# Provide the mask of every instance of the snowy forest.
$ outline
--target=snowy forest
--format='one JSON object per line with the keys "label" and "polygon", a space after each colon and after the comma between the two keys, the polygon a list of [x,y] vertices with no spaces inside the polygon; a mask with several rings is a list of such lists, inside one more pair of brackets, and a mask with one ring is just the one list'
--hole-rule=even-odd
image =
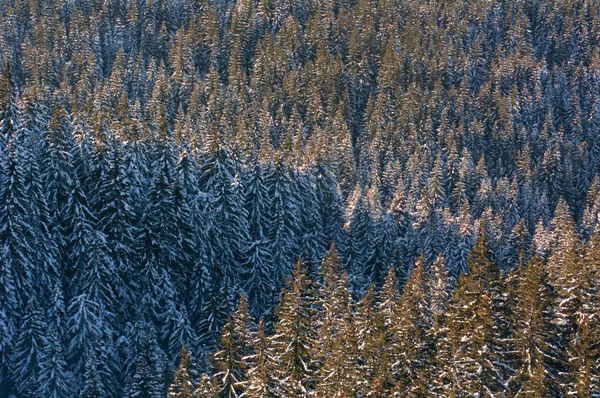
{"label": "snowy forest", "polygon": [[0,0],[0,398],[312,397],[600,397],[600,3],[589,0]]}

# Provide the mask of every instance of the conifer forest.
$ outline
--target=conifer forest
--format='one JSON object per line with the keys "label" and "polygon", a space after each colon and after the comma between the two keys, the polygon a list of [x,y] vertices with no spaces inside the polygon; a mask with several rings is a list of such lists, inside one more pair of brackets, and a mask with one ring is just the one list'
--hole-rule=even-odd
{"label": "conifer forest", "polygon": [[600,397],[600,1],[585,0],[0,0],[0,398],[367,398],[409,397],[488,398]]}

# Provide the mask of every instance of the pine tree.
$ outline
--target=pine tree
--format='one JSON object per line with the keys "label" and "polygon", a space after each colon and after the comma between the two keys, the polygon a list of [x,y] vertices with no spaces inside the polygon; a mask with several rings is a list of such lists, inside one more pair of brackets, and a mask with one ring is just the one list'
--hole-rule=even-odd
{"label": "pine tree", "polygon": [[200,381],[199,385],[195,392],[195,396],[199,397],[214,398],[219,398],[219,391],[217,383],[217,380],[212,378],[206,374],[203,374]]}
{"label": "pine tree", "polygon": [[47,200],[52,220],[52,234],[60,250],[60,260],[65,257],[66,242],[64,241],[65,233],[68,228],[67,219],[68,215],[66,207],[70,200],[73,183],[73,169],[74,171],[72,124],[71,120],[63,108],[56,106],[53,113],[45,138],[48,153],[45,158],[43,176]]}
{"label": "pine tree", "polygon": [[79,398],[100,398],[108,396],[108,393],[106,389],[105,381],[102,377],[100,367],[101,366],[94,350],[88,352],[85,364],[85,372],[83,376],[82,388],[79,393]]}
{"label": "pine tree", "polygon": [[316,176],[316,193],[319,203],[324,235],[326,242],[336,242],[341,253],[345,240],[345,232],[344,228],[345,220],[342,195],[340,194],[335,176],[327,166],[321,163],[316,166],[316,170],[312,173]]}
{"label": "pine tree", "polygon": [[220,281],[213,279],[209,291],[209,297],[202,303],[201,312],[199,316],[200,320],[197,325],[200,344],[209,349],[210,349],[218,343],[220,335],[219,332],[226,322],[234,307],[231,298],[231,289],[227,283],[220,285]]}
{"label": "pine tree", "polygon": [[[88,259],[88,251],[93,238],[97,220],[90,207],[88,199],[80,180],[76,179],[72,191],[72,195],[67,205],[68,221],[69,228],[65,233],[67,237],[66,246],[66,259],[64,269],[64,275],[70,278],[79,270],[83,268]],[[74,291],[73,294],[78,294]]]}
{"label": "pine tree", "polygon": [[346,257],[350,271],[353,293],[359,296],[361,292],[360,289],[367,286],[371,276],[367,271],[373,263],[374,257],[374,233],[373,229],[374,219],[364,195],[362,189],[356,188],[350,207],[348,219],[348,243]]}
{"label": "pine tree", "polygon": [[176,236],[173,232],[177,230],[176,222],[178,209],[176,208],[174,186],[174,177],[176,158],[174,143],[167,125],[164,108],[161,112],[161,123],[158,141],[154,147],[155,153],[152,165],[153,173],[141,224],[139,240],[144,246],[141,262],[152,261],[160,263],[160,268],[164,267],[170,278],[178,278],[179,274],[177,265],[182,262],[185,264],[185,259]]}
{"label": "pine tree", "polygon": [[112,322],[117,305],[117,296],[116,292],[122,287],[122,283],[119,279],[112,258],[108,255],[106,246],[105,235],[98,231],[90,231],[84,231],[83,240],[80,256],[77,260],[75,268],[76,272],[72,280],[72,285],[73,295],[86,294],[87,298],[99,306],[107,322]]}
{"label": "pine tree", "polygon": [[[0,395],[17,395],[9,369],[28,301],[35,292],[48,334],[55,332],[67,359],[68,389],[61,396],[90,395],[127,396],[138,356],[130,353],[131,321],[153,328],[158,364],[141,379],[160,379],[162,397],[175,371],[175,358],[185,342],[204,363],[242,290],[247,293],[252,314],[263,317],[268,331],[278,291],[300,254],[310,275],[317,274],[324,249],[335,241],[355,299],[361,298],[372,281],[379,290],[389,267],[394,265],[398,285],[403,286],[421,249],[427,266],[445,288],[429,289],[434,310],[429,334],[435,355],[432,395],[470,395],[461,386],[452,392],[453,349],[484,330],[450,332],[489,312],[491,327],[480,379],[486,383],[489,369],[497,374],[486,395],[595,396],[597,372],[598,267],[581,246],[593,237],[599,212],[600,118],[600,19],[595,1],[460,2],[326,1],[216,0],[73,1],[4,0],[0,2],[0,370]],[[372,347],[357,345],[371,362],[362,362],[359,385],[361,395],[388,396],[393,379],[387,369],[405,354],[389,329],[403,313],[387,293],[371,294],[374,325],[366,326],[363,304],[355,314],[358,337],[376,336]],[[445,304],[443,291],[471,268],[469,254],[481,223],[488,223],[488,247],[497,268],[475,297],[472,280],[460,284],[472,300],[457,300],[468,307],[455,323],[459,308]],[[536,315],[518,306],[540,304],[516,286],[535,276],[513,270],[535,253],[542,264],[541,290],[550,297],[541,319],[548,335],[531,331]],[[94,324],[77,329],[96,330],[98,336],[72,350],[73,309],[82,303]],[[267,190],[260,224],[249,205],[257,159]],[[518,327],[533,333],[533,341],[548,339],[542,363],[522,349],[538,345],[526,339]],[[321,325],[326,294],[314,293],[315,327]],[[199,395],[218,396],[218,383],[205,377]],[[443,254],[451,278],[435,268],[439,253]],[[333,352],[340,339],[334,334],[326,344]],[[315,370],[330,358],[314,358]],[[269,181],[277,170],[278,189]],[[197,352],[194,344],[196,330],[201,337]],[[106,382],[105,364],[114,374]]]}
{"label": "pine tree", "polygon": [[217,278],[225,278],[231,287],[238,283],[238,271],[244,262],[249,238],[247,215],[244,206],[243,188],[238,173],[237,166],[227,148],[223,146],[219,132],[213,132],[209,137],[205,150],[201,159],[200,170],[202,177],[200,184],[201,188],[208,196],[208,207],[210,224],[207,225],[208,231],[209,263],[216,273]]}
{"label": "pine tree", "polygon": [[18,116],[19,110],[17,102],[17,90],[14,83],[13,76],[10,63],[7,61],[3,66],[2,73],[0,79],[0,147],[4,152],[10,138],[14,133],[18,127],[19,123]]}
{"label": "pine tree", "polygon": [[573,380],[573,385],[568,387],[568,394],[585,397],[598,395],[600,392],[600,387],[598,379],[598,333],[593,324],[594,320],[583,316],[578,322],[577,331],[571,344],[570,353],[570,379]]}
{"label": "pine tree", "polygon": [[60,282],[57,282],[54,287],[48,308],[46,318],[49,329],[53,329],[57,336],[58,341],[62,343],[64,338],[66,335],[67,314],[63,291]]}
{"label": "pine tree", "polygon": [[299,244],[301,256],[309,272],[315,273],[325,253],[326,249],[324,233],[321,228],[322,223],[317,194],[315,188],[316,183],[315,178],[309,171],[308,173],[294,173],[292,180],[293,184],[293,189],[297,194],[299,198],[300,211],[299,218],[300,228],[300,239]]}
{"label": "pine tree", "polygon": [[127,170],[124,151],[128,149],[111,139],[107,156],[109,165],[100,184],[100,191],[98,195],[101,202],[98,217],[98,225],[106,239],[106,246],[111,249],[109,253],[114,266],[114,271],[118,278],[118,287],[115,283],[115,296],[119,298],[119,302],[123,304],[118,313],[123,314],[129,311],[134,299],[131,289],[131,283],[126,282],[133,278],[133,260],[137,246],[136,238],[137,234],[136,210],[134,201],[133,190],[134,186],[131,180],[131,170]]}
{"label": "pine tree", "polygon": [[598,272],[595,252],[598,233],[595,231],[581,259],[574,264],[577,269],[576,274],[571,276],[576,278],[574,289],[572,300],[578,301],[575,305],[574,326],[575,330],[567,349],[569,365],[569,380],[571,384],[565,386],[568,393],[580,396],[593,396],[600,393],[599,374],[599,367],[598,360],[600,353],[597,343],[599,337],[597,316],[598,312]]}
{"label": "pine tree", "polygon": [[70,371],[76,375],[76,390],[89,389],[93,392],[100,391],[104,394],[109,394],[111,390],[111,371],[108,366],[106,355],[107,355],[106,347],[112,344],[109,326],[103,323],[103,313],[102,308],[99,304],[92,300],[85,293],[74,297],[68,308],[68,318],[67,331],[68,345],[67,358]]}
{"label": "pine tree", "polygon": [[584,284],[585,278],[581,278],[582,265],[582,255],[573,219],[566,201],[561,201],[557,206],[552,222],[553,230],[551,245],[553,250],[548,260],[548,269],[550,281],[556,292],[554,304],[555,312],[553,327],[552,345],[558,349],[555,359],[550,372],[552,378],[556,380],[558,390],[565,394],[574,381],[571,377],[570,366],[569,362],[572,355],[569,351],[570,342],[574,339],[577,328],[577,313],[582,304],[582,298],[580,294],[588,290]]}
{"label": "pine tree", "polygon": [[[385,343],[381,348],[385,354],[385,362],[378,366],[378,372],[385,372],[380,375],[385,384],[385,388],[393,389],[393,387],[398,381],[397,372],[395,372],[400,364],[403,353],[401,346],[401,337],[399,331],[399,324],[401,317],[401,302],[400,289],[395,268],[391,267],[387,275],[381,291],[379,294],[379,301],[378,306],[379,314],[378,318],[382,319],[385,327],[384,332]],[[389,366],[388,370],[385,366]]]}
{"label": "pine tree", "polygon": [[166,342],[167,346],[165,350],[169,359],[174,358],[186,345],[195,349],[198,347],[199,339],[189,319],[187,310],[184,303],[176,304],[174,301],[168,308],[167,312],[164,316],[164,323],[161,332],[161,339]]}

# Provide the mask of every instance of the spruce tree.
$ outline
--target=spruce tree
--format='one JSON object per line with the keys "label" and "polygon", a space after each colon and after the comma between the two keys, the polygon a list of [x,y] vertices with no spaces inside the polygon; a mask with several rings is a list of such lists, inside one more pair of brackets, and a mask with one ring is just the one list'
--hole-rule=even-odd
{"label": "spruce tree", "polygon": [[498,366],[500,355],[495,349],[495,342],[493,330],[494,320],[493,293],[490,289],[490,284],[498,275],[488,249],[485,227],[469,257],[469,274],[463,274],[458,281],[451,303],[449,314],[450,338],[453,342],[453,351],[454,357],[449,370],[452,374],[452,396],[460,391],[483,396],[496,393],[504,389],[503,381]]}
{"label": "spruce tree", "polygon": [[126,396],[132,398],[154,398],[163,397],[166,391],[165,387],[164,372],[164,359],[165,355],[158,345],[154,330],[147,325],[141,325],[136,331],[136,341],[130,342],[133,346],[130,355],[130,362],[132,369],[126,381]]}
{"label": "spruce tree", "polygon": [[114,265],[114,271],[118,278],[119,283],[115,287],[115,297],[118,297],[122,305],[117,313],[122,316],[129,311],[134,299],[129,280],[133,278],[133,260],[138,243],[136,242],[137,232],[136,210],[133,193],[134,186],[130,175],[132,171],[126,169],[127,165],[124,160],[126,148],[111,138],[109,147],[108,160],[108,168],[102,176],[103,180],[99,183],[100,189],[98,196],[101,201],[98,214],[98,227],[106,238],[106,245],[111,259]]}
{"label": "spruce tree", "polygon": [[576,382],[572,379],[573,374],[570,370],[570,359],[574,356],[568,351],[577,331],[577,314],[582,304],[582,295],[589,289],[585,285],[589,279],[585,277],[585,269],[582,265],[582,254],[574,222],[567,203],[563,200],[558,203],[552,223],[553,231],[551,245],[552,253],[548,260],[548,269],[550,281],[556,292],[554,300],[555,314],[554,313],[552,344],[557,350],[550,372],[552,378],[556,380],[558,391],[567,394],[571,385]]}
{"label": "spruce tree", "polygon": [[394,371],[397,376],[397,384],[395,388],[400,394],[408,396],[418,396],[427,395],[428,386],[424,384],[426,370],[429,366],[431,344],[428,340],[429,336],[429,330],[432,326],[431,302],[428,276],[426,272],[423,255],[417,259],[414,267],[403,290],[399,305],[399,314],[395,322],[394,332],[397,334],[399,358],[394,365]]}
{"label": "spruce tree", "polygon": [[272,258],[272,243],[269,239],[268,233],[269,223],[269,210],[271,206],[271,200],[268,194],[267,186],[263,174],[263,169],[258,163],[252,170],[246,184],[245,207],[248,213],[248,218],[250,242],[246,259],[243,270],[244,288],[248,297],[249,304],[254,313],[261,314],[266,310],[269,299],[273,293],[274,285],[273,279],[274,273]]}
{"label": "spruce tree", "polygon": [[34,273],[38,264],[34,250],[35,234],[31,220],[29,200],[31,199],[26,191],[25,170],[22,148],[20,141],[22,137],[17,136],[15,131],[9,138],[4,150],[5,158],[2,165],[2,173],[4,178],[0,181],[3,185],[0,189],[0,244],[3,248],[2,253],[2,274],[6,281],[3,290],[7,315],[12,322],[16,321],[19,306],[26,306],[26,292],[32,291]]}
{"label": "spruce tree", "polygon": [[48,343],[43,362],[41,366],[40,378],[41,384],[40,394],[45,397],[54,398],[58,398],[66,396],[70,394],[72,390],[71,381],[71,377],[67,372],[67,366],[62,345],[55,330],[51,327],[48,333]]}
{"label": "spruce tree", "polygon": [[356,330],[359,350],[358,359],[359,360],[357,385],[360,395],[365,396],[384,396],[389,394],[390,382],[389,369],[391,365],[391,361],[389,357],[389,353],[386,349],[387,345],[386,341],[387,335],[385,320],[382,312],[377,310],[375,299],[374,287],[372,285],[357,305],[356,314]]}
{"label": "spruce tree", "polygon": [[256,398],[271,398],[276,397],[276,384],[274,376],[269,369],[269,365],[273,360],[269,346],[269,342],[265,330],[265,321],[261,320],[258,326],[258,331],[254,339],[253,346],[254,354],[248,357],[249,367],[246,373],[248,380],[245,390],[241,397]]}
{"label": "spruce tree", "polygon": [[212,365],[215,371],[213,377],[216,381],[219,389],[219,396],[229,398],[239,396],[244,390],[247,383],[247,372],[249,367],[248,356],[252,354],[252,347],[253,333],[247,300],[245,296],[242,296],[237,310],[229,319],[222,329],[219,349],[212,355],[211,360]]}
{"label": "spruce tree", "polygon": [[427,334],[427,339],[429,343],[429,354],[428,358],[430,365],[425,371],[427,383],[429,387],[429,393],[433,396],[442,396],[446,395],[446,389],[449,383],[448,381],[450,376],[446,371],[453,355],[452,342],[450,339],[450,331],[448,321],[448,312],[451,293],[451,289],[449,276],[444,264],[441,254],[432,265],[430,269],[430,285],[429,292],[430,296],[431,326]]}
{"label": "spruce tree", "polygon": [[320,337],[315,345],[314,359],[318,366],[315,395],[336,397],[356,395],[357,391],[356,387],[358,366],[358,346],[353,316],[353,304],[348,288],[348,277],[340,274],[340,260],[335,249],[335,245],[332,245],[323,262],[321,269],[321,285],[318,292],[322,307],[320,319],[315,321],[319,328],[318,333]]}
{"label": "spruce tree", "polygon": [[266,182],[268,186],[268,192],[271,199],[270,218],[268,226],[268,236],[271,243],[273,267],[274,271],[273,279],[278,287],[290,273],[292,269],[291,265],[299,253],[298,239],[300,223],[300,204],[292,189],[292,185],[288,171],[282,161],[280,161],[268,169],[268,173],[266,177]]}
{"label": "spruce tree", "polygon": [[244,207],[243,186],[235,163],[229,151],[221,141],[220,131],[213,131],[208,137],[204,151],[201,158],[200,167],[201,177],[200,184],[201,188],[208,196],[207,210],[210,222],[207,226],[208,231],[209,263],[211,267],[215,272],[215,277],[227,282],[232,287],[238,284],[238,271],[245,260],[249,240],[247,214]]}
{"label": "spruce tree", "polygon": [[313,354],[317,336],[313,323],[314,312],[313,303],[313,284],[306,272],[301,261],[297,261],[292,276],[288,280],[282,294],[280,306],[276,310],[277,321],[274,326],[274,334],[269,337],[269,347],[272,358],[269,363],[269,370],[272,374],[275,381],[274,389],[277,395],[283,395],[291,397],[303,397],[313,388],[315,375]]}
{"label": "spruce tree", "polygon": [[48,153],[45,157],[43,165],[43,176],[47,201],[52,221],[52,235],[59,248],[60,259],[64,261],[66,254],[65,232],[68,228],[67,217],[67,203],[69,203],[73,184],[73,171],[74,167],[73,150],[72,122],[69,116],[63,108],[55,106],[45,137],[45,141]]}
{"label": "spruce tree", "polygon": [[13,348],[12,361],[14,378],[17,392],[24,396],[33,396],[41,394],[43,380],[42,375],[44,371],[43,367],[46,363],[46,357],[49,343],[43,321],[43,313],[40,306],[35,298],[31,298],[28,303],[25,309],[19,331],[15,339],[15,344]]}
{"label": "spruce tree", "polygon": [[178,368],[173,381],[169,388],[169,398],[192,398],[194,397],[193,393],[197,387],[198,379],[198,375],[196,374],[195,363],[193,363],[190,352],[186,346],[184,346],[180,354],[180,360]]}
{"label": "spruce tree", "polygon": [[522,265],[519,271],[519,285],[517,293],[517,303],[514,313],[514,321],[516,361],[514,382],[511,386],[516,396],[535,396],[542,397],[551,389],[552,383],[546,375],[546,369],[550,366],[553,353],[550,338],[551,324],[553,315],[551,311],[552,305],[552,290],[549,284],[547,272],[544,268],[542,260],[535,255],[526,266]]}

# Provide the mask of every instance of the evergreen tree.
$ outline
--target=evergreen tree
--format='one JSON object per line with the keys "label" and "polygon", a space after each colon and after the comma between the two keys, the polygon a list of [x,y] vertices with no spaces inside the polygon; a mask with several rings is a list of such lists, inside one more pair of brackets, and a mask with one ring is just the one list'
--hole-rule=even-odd
{"label": "evergreen tree", "polygon": [[600,394],[600,388],[598,380],[598,333],[592,319],[585,317],[579,320],[577,327],[577,332],[571,345],[570,354],[570,379],[573,380],[573,385],[568,386],[568,393],[580,396],[594,396]]}
{"label": "evergreen tree", "polygon": [[264,180],[262,167],[257,164],[250,174],[246,190],[246,209],[248,213],[248,218],[250,241],[247,261],[244,265],[244,273],[243,278],[246,282],[244,286],[250,306],[254,313],[261,314],[266,310],[274,288],[273,277],[272,249],[268,234],[270,201],[266,184]]}
{"label": "evergreen tree", "polygon": [[451,293],[450,290],[450,280],[441,255],[440,254],[430,269],[430,287],[429,291],[430,295],[431,327],[428,331],[427,335],[427,339],[429,343],[429,354],[430,368],[425,370],[426,380],[429,387],[429,393],[433,396],[445,396],[450,376],[446,371],[453,355],[452,344],[450,340],[450,333],[448,321],[448,312]]}
{"label": "evergreen tree", "polygon": [[348,219],[348,242],[346,258],[352,279],[351,281],[354,294],[360,295],[360,289],[367,285],[372,275],[369,275],[368,270],[373,269],[374,251],[374,231],[372,231],[374,222],[373,215],[361,189],[357,187],[352,202]]}
{"label": "evergreen tree", "polygon": [[253,343],[254,354],[248,357],[249,367],[246,373],[248,380],[245,390],[241,397],[256,398],[268,398],[277,396],[275,390],[276,386],[274,377],[270,371],[269,364],[273,359],[269,347],[269,342],[265,330],[265,322],[261,320],[258,326],[258,330]]}
{"label": "evergreen tree", "polygon": [[358,369],[358,346],[353,316],[353,305],[348,289],[348,280],[346,275],[340,275],[340,260],[335,248],[333,244],[323,261],[321,274],[323,280],[319,294],[323,300],[321,320],[316,321],[319,325],[319,339],[315,346],[314,358],[319,367],[316,382],[316,396],[342,397],[356,395],[356,373]]}
{"label": "evergreen tree", "polygon": [[245,296],[242,296],[237,310],[230,318],[223,328],[219,348],[213,355],[211,359],[212,365],[215,370],[213,377],[217,382],[220,397],[238,397],[243,391],[247,383],[246,374],[249,367],[248,356],[252,354],[252,347],[253,333],[247,300]]}
{"label": "evergreen tree", "polygon": [[425,269],[424,259],[422,255],[417,260],[406,284],[399,304],[399,315],[395,322],[394,332],[397,334],[399,358],[394,364],[394,370],[398,377],[396,388],[402,395],[411,396],[418,396],[427,395],[428,387],[425,383],[425,373],[430,364],[430,354],[429,330],[432,326],[431,300],[428,286],[430,281]]}
{"label": "evergreen tree", "polygon": [[195,365],[192,360],[190,351],[184,346],[180,354],[180,363],[173,382],[169,388],[169,397],[178,398],[192,398],[194,397],[193,393],[197,387],[196,384],[198,383]]}
{"label": "evergreen tree", "polygon": [[299,254],[298,240],[300,221],[299,217],[300,205],[292,191],[291,182],[284,165],[279,162],[268,169],[268,173],[266,179],[269,195],[272,199],[270,213],[271,218],[268,225],[268,236],[271,243],[274,272],[273,280],[279,286],[290,273],[292,269],[290,265]]}
{"label": "evergreen tree", "polygon": [[32,291],[33,279],[37,264],[34,248],[35,240],[35,231],[31,223],[29,199],[26,189],[25,173],[22,154],[21,137],[17,136],[15,131],[8,139],[5,150],[5,158],[3,164],[3,172],[2,187],[0,191],[0,205],[2,209],[0,217],[0,244],[3,248],[2,253],[2,272],[5,283],[2,288],[5,307],[9,321],[16,321],[18,308],[27,302],[26,293]]}
{"label": "evergreen tree", "polygon": [[244,206],[243,191],[237,168],[228,150],[222,146],[220,135],[216,132],[211,134],[201,161],[200,170],[202,177],[200,184],[201,188],[208,196],[208,205],[210,224],[207,225],[208,231],[209,263],[219,279],[224,278],[231,287],[235,286],[238,282],[238,271],[244,263],[248,240],[249,242],[247,216]]}
{"label": "evergreen tree", "polygon": [[[184,344],[197,354],[202,371],[242,290],[247,294],[251,314],[262,317],[270,332],[279,289],[301,255],[309,276],[318,275],[324,250],[335,241],[353,298],[367,300],[348,304],[339,272],[331,294],[321,285],[311,292],[311,327],[331,333],[313,344],[303,395],[354,395],[344,387],[355,376],[358,396],[418,395],[598,396],[598,265],[595,259],[599,205],[600,127],[600,19],[596,1],[452,2],[209,0],[79,1],[0,0],[0,395],[25,395],[11,370],[29,299],[36,297],[48,346],[42,349],[37,396],[89,396],[166,395]],[[263,376],[278,366],[269,346],[254,390],[280,396],[275,375]],[[481,224],[487,224],[487,255],[470,255]],[[219,382],[206,375],[196,394],[218,397]],[[418,284],[408,274],[421,250],[425,275]],[[355,328],[358,372],[339,366],[354,349]],[[448,288],[460,280],[452,305],[447,304]],[[327,302],[338,300],[347,315],[331,311]],[[480,273],[490,254],[495,270]],[[420,349],[427,353],[420,362],[411,360]],[[408,282],[405,299],[396,291]],[[437,260],[442,253],[450,277]],[[384,276],[393,265],[396,280]],[[379,292],[365,295],[371,282]],[[537,299],[526,289],[538,289]]]}
{"label": "evergreen tree", "polygon": [[83,377],[82,389],[79,393],[79,397],[84,398],[100,398],[110,396],[106,388],[105,381],[101,374],[101,366],[97,357],[95,350],[91,350],[86,357],[85,370]]}
{"label": "evergreen tree", "polygon": [[519,271],[520,279],[517,295],[517,304],[514,314],[515,346],[517,353],[517,363],[513,387],[515,396],[544,396],[550,388],[552,381],[547,379],[547,373],[546,369],[551,363],[550,359],[553,355],[550,339],[551,322],[553,315],[549,310],[552,306],[552,290],[548,282],[548,276],[542,262],[538,257],[534,257],[526,266],[522,265]]}
{"label": "evergreen tree", "polygon": [[71,390],[71,376],[66,372],[67,366],[62,349],[62,345],[57,335],[56,331],[51,328],[48,334],[48,345],[44,357],[44,361],[41,366],[40,380],[41,384],[40,394],[45,397],[54,398],[63,397],[70,394]]}
{"label": "evergreen tree", "polygon": [[166,380],[163,379],[164,373],[164,353],[158,346],[154,330],[146,325],[142,325],[137,331],[136,341],[130,343],[134,345],[131,354],[131,361],[130,363],[133,368],[126,382],[126,396],[132,398],[154,398],[163,397],[166,392],[164,387]]}
{"label": "evergreen tree", "polygon": [[490,283],[498,276],[487,245],[486,233],[484,229],[469,257],[469,274],[463,274],[458,281],[457,286],[452,298],[448,321],[450,325],[450,338],[453,343],[454,361],[449,365],[453,380],[452,395],[457,394],[461,391],[482,396],[496,393],[504,389],[502,374],[499,369],[500,353],[496,351],[493,329],[494,316],[493,293],[490,289]]}
{"label": "evergreen tree", "polygon": [[95,354],[95,345],[97,340],[101,338],[101,329],[100,331],[102,315],[99,304],[89,299],[86,293],[82,293],[71,300],[67,310],[68,318],[67,329],[68,347],[67,356],[71,371],[78,376],[79,382],[86,371],[86,365],[97,366],[94,361],[87,363],[88,359]]}
{"label": "evergreen tree", "polygon": [[358,358],[359,363],[357,385],[359,390],[359,394],[363,396],[384,396],[389,394],[389,370],[391,363],[386,342],[387,335],[385,322],[383,314],[376,308],[374,288],[371,286],[357,305],[356,314],[356,331],[358,338],[359,355]]}
{"label": "evergreen tree", "polygon": [[571,377],[569,359],[573,356],[569,351],[570,342],[574,339],[577,328],[577,312],[581,306],[582,298],[580,294],[587,290],[585,283],[586,278],[582,278],[581,248],[579,244],[574,222],[569,209],[565,201],[561,201],[557,206],[554,217],[552,221],[553,231],[551,242],[552,252],[548,260],[548,269],[550,281],[556,292],[554,304],[555,311],[553,325],[553,336],[551,344],[558,349],[554,362],[551,368],[551,377],[556,380],[558,390],[566,394],[570,386],[575,382]]}
{"label": "evergreen tree", "polygon": [[19,331],[16,337],[11,361],[14,367],[13,374],[17,392],[24,396],[34,396],[41,393],[42,385],[43,380],[41,376],[44,371],[43,367],[46,362],[46,357],[49,344],[43,321],[43,313],[36,299],[31,297],[25,309]]}
{"label": "evergreen tree", "polygon": [[314,385],[314,373],[313,354],[316,341],[316,331],[312,322],[314,316],[312,283],[307,274],[302,264],[299,260],[294,268],[292,278],[288,280],[281,299],[281,303],[276,312],[277,321],[274,327],[274,333],[269,339],[269,346],[271,357],[268,368],[275,380],[274,389],[277,395],[283,395],[291,397],[298,397],[305,396]]}
{"label": "evergreen tree", "polygon": [[126,169],[126,163],[123,158],[125,148],[111,139],[108,146],[109,153],[107,155],[109,164],[106,173],[102,174],[103,179],[100,183],[100,191],[98,195],[101,201],[100,209],[98,215],[98,225],[106,239],[106,247],[111,248],[109,254],[114,266],[113,272],[118,276],[118,284],[114,284],[115,295],[123,305],[117,313],[122,314],[127,312],[134,299],[131,289],[131,283],[126,282],[133,277],[133,260],[137,246],[136,238],[137,234],[136,212],[133,193],[133,185],[130,174],[132,171]]}
{"label": "evergreen tree", "polygon": [[46,196],[52,220],[52,236],[56,241],[60,251],[60,259],[64,259],[66,254],[64,251],[66,247],[65,234],[68,228],[67,220],[68,216],[67,203],[69,203],[73,184],[73,172],[74,168],[73,149],[72,123],[65,110],[57,106],[54,110],[45,138],[48,153],[45,159],[43,174]]}

